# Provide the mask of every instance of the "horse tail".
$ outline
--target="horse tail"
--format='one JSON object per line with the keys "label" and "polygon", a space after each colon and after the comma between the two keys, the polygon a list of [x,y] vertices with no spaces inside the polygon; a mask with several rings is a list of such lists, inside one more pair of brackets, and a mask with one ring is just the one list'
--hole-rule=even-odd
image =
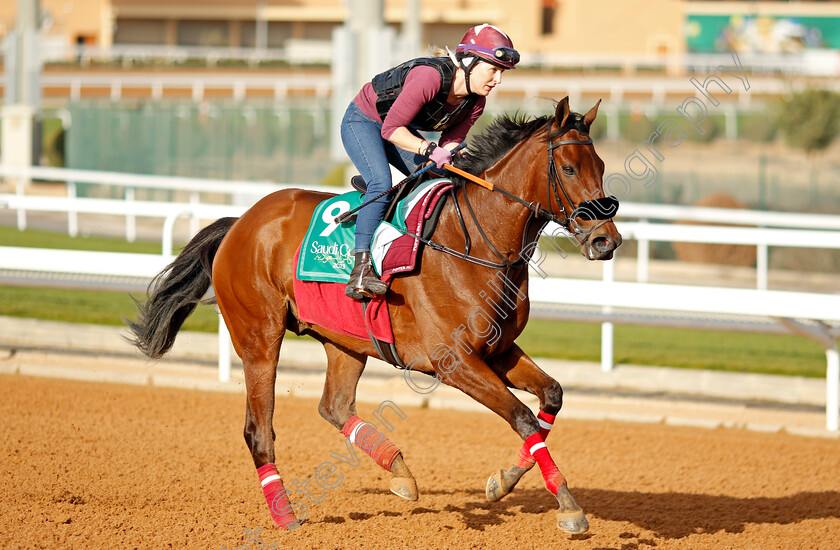
{"label": "horse tail", "polygon": [[228,217],[219,219],[196,234],[172,263],[157,275],[149,284],[146,303],[142,303],[132,297],[138,309],[138,315],[135,323],[123,318],[133,336],[127,339],[151,359],[159,359],[171,349],[177,334],[186,319],[194,310],[212,284],[212,264],[220,243],[237,218]]}

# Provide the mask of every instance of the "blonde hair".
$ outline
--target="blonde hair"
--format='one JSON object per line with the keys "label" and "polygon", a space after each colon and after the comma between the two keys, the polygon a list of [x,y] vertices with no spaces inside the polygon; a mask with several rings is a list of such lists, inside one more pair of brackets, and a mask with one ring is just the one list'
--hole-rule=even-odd
{"label": "blonde hair", "polygon": [[[460,64],[459,65],[460,54],[455,54],[447,47],[442,48],[438,46],[434,45],[430,45],[427,50],[430,57],[440,57],[449,58],[455,65],[458,69]],[[466,65],[469,66],[470,62]]]}
{"label": "blonde hair", "polygon": [[448,54],[445,48],[432,44],[428,46],[427,51],[428,55],[432,57],[448,57]]}

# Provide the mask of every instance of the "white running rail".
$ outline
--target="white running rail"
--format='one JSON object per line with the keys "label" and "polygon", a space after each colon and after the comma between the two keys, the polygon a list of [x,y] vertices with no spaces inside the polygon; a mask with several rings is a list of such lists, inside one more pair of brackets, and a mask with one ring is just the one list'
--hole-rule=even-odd
{"label": "white running rail", "polygon": [[[655,240],[754,245],[758,250],[757,289],[647,284],[647,267],[639,267],[638,282],[614,282],[614,262],[604,262],[603,281],[531,277],[531,301],[535,303],[598,306],[693,312],[730,313],[776,319],[790,330],[820,342],[826,351],[827,369],[826,427],[838,431],[838,411],[840,407],[840,363],[837,343],[840,318],[840,294],[767,290],[767,248],[772,246],[838,249],[840,245],[840,216],[833,216],[622,203],[620,215],[640,221],[618,221],[617,225],[624,238],[639,240],[639,263],[647,265],[649,243]],[[48,197],[26,196],[21,184],[16,193],[0,195],[0,209],[17,210],[19,218],[29,210],[78,214],[121,214],[129,218],[145,216],[164,218],[161,254],[124,254],[101,252],[44,250],[0,246],[0,268],[49,272],[151,277],[172,261],[172,228],[177,217],[188,216],[197,220],[241,215],[248,206],[214,205],[197,202],[181,203],[104,199],[84,199],[74,197]],[[0,174],[24,179],[37,178],[92,182],[133,188],[142,187],[188,190],[195,193],[209,191],[236,194],[254,182],[231,182],[51,169],[14,169],[0,166]],[[230,340],[220,316],[219,361],[219,379],[228,381],[230,374]],[[611,370],[613,354],[612,322],[602,324],[602,369]],[[760,227],[731,227],[652,223],[648,220],[678,220],[764,226]],[[265,193],[288,186],[261,183],[247,190]],[[535,256],[537,267],[541,257]],[[333,192],[341,189],[320,189]]]}

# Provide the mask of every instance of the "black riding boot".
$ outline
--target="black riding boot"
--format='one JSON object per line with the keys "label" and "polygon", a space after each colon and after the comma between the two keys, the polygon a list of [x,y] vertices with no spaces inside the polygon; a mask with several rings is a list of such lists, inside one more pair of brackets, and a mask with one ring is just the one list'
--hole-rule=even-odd
{"label": "black riding boot", "polygon": [[370,251],[364,251],[360,252],[355,252],[355,262],[345,292],[347,296],[360,301],[362,298],[385,294],[387,290],[387,285],[377,277],[372,265]]}

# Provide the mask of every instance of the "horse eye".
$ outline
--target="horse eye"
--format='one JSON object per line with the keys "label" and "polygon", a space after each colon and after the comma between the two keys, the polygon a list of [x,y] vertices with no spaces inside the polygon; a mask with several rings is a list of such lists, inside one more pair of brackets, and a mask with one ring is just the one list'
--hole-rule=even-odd
{"label": "horse eye", "polygon": [[562,168],[563,172],[567,175],[572,176],[576,174],[576,171],[574,167],[570,165],[564,165]]}

